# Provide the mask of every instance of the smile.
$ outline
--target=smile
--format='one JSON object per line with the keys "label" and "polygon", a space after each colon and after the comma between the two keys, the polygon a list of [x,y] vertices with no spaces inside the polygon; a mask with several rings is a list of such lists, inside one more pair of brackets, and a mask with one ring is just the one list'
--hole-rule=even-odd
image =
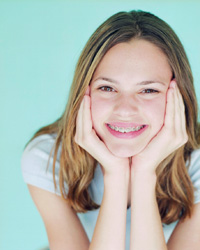
{"label": "smile", "polygon": [[118,131],[122,133],[127,133],[135,131],[139,131],[140,129],[144,128],[145,125],[134,127],[130,127],[126,128],[122,127],[113,126],[109,124],[107,125],[112,129],[116,131]]}
{"label": "smile", "polygon": [[144,133],[148,127],[148,125],[135,125],[130,126],[126,125],[123,127],[122,126],[124,125],[120,124],[115,124],[115,127],[114,125],[106,124],[106,126],[110,134],[115,137],[122,139],[132,139]]}

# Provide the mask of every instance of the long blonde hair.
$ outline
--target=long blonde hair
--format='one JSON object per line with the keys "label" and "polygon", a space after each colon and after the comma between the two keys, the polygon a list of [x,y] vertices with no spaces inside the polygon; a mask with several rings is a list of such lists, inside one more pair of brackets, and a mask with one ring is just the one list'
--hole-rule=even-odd
{"label": "long blonde hair", "polygon": [[[61,149],[59,179],[59,184],[61,192],[63,198],[66,199],[76,212],[85,212],[89,210],[97,209],[100,205],[96,204],[89,195],[88,188],[93,177],[97,162],[91,155],[75,143],[74,139],[76,128],[76,119],[80,104],[82,100],[86,90],[99,63],[108,50],[118,43],[127,42],[132,39],[141,39],[146,40],[154,44],[164,52],[168,59],[169,64],[175,77],[184,101],[185,107],[187,132],[189,138],[186,144],[168,157],[157,167],[157,181],[156,192],[159,209],[163,223],[170,223],[182,217],[183,218],[191,215],[194,199],[194,189],[190,179],[186,165],[186,161],[190,161],[190,153],[199,146],[199,125],[197,121],[197,103],[193,83],[193,79],[189,63],[183,47],[179,39],[169,25],[159,18],[150,13],[141,11],[131,11],[129,12],[120,12],[112,16],[101,25],[93,34],[88,41],[82,52],[77,64],[66,108],[62,116],[55,122],[38,130],[31,139],[43,134],[57,133],[55,144],[54,153],[54,159],[53,163],[54,171],[54,184],[55,182],[55,163],[59,147],[61,144]],[[64,185],[65,181],[68,186],[68,192],[66,192]]]}

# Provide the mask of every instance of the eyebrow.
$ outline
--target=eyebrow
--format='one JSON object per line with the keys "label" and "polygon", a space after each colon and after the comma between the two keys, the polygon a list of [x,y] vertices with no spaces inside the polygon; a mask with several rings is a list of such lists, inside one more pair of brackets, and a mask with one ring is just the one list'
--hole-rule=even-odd
{"label": "eyebrow", "polygon": [[[166,84],[160,81],[154,80],[147,80],[145,81],[139,82],[135,85],[146,85],[150,84],[157,83],[161,84],[165,86]],[[95,82],[101,80],[113,83],[119,84],[119,82],[113,79],[106,77],[98,77],[95,81]]]}

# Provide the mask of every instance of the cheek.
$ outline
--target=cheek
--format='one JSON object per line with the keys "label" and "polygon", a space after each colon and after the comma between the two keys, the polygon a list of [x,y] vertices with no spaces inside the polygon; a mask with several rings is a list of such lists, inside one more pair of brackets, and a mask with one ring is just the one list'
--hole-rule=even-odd
{"label": "cheek", "polygon": [[166,102],[166,98],[164,95],[163,98],[158,98],[160,99],[155,100],[152,102],[148,102],[146,106],[146,113],[148,117],[152,122],[154,124],[155,124],[160,127],[161,126],[163,125],[165,113]]}
{"label": "cheek", "polygon": [[99,123],[103,121],[104,121],[106,114],[108,111],[109,106],[106,101],[94,96],[91,96],[91,112],[93,123],[97,125]]}

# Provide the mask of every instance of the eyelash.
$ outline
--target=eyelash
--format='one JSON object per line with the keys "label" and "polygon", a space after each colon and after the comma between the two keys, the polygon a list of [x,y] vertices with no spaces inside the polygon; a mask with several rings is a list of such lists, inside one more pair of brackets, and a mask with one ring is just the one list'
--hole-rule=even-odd
{"label": "eyelash", "polygon": [[[103,91],[104,92],[115,92],[115,91],[112,87],[108,86],[102,86],[98,88],[100,89],[99,90]],[[104,89],[107,89],[105,88],[110,89],[109,91]]]}
{"label": "eyelash", "polygon": [[[148,88],[150,89],[145,89],[140,92],[140,93],[145,94],[150,94],[159,93],[159,91],[154,89],[152,89]],[[99,90],[103,91],[104,92],[115,92],[115,91],[112,87],[108,86],[102,86],[98,88],[100,89]]]}
{"label": "eyelash", "polygon": [[159,93],[159,91],[154,89],[145,89],[141,91],[141,93],[148,94]]}

